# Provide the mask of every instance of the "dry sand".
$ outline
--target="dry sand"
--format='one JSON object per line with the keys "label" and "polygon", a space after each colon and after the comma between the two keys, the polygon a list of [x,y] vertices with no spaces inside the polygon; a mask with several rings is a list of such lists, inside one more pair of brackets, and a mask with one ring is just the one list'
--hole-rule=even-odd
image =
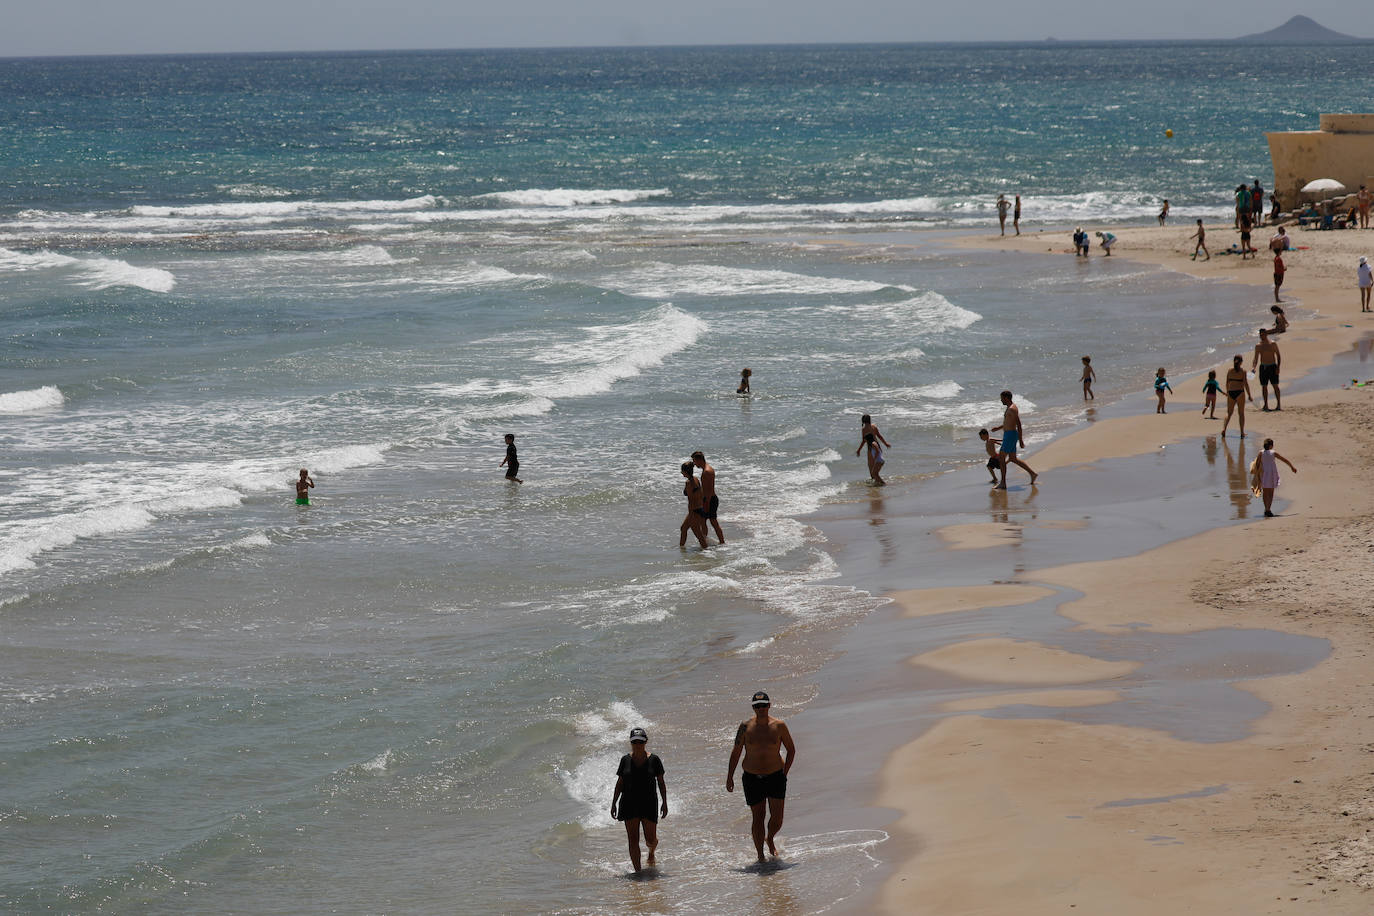
{"label": "dry sand", "polygon": [[[945,702],[945,719],[888,758],[878,803],[903,811],[897,826],[915,850],[883,888],[881,908],[892,913],[985,914],[1095,913],[1150,914],[1371,913],[1374,904],[1374,717],[1361,703],[1374,689],[1374,525],[1369,483],[1374,464],[1374,388],[1296,394],[1264,426],[1300,473],[1284,473],[1279,495],[1292,501],[1282,515],[1189,538],[1125,559],[1027,572],[1022,583],[894,594],[910,615],[936,614],[1029,602],[1046,595],[1039,582],[1083,593],[1059,609],[1081,629],[1111,633],[1129,625],[1167,633],[1228,627],[1265,628],[1331,640],[1331,656],[1306,672],[1242,683],[1271,707],[1243,740],[1209,743],[1185,741],[1151,729],[976,715],[1009,705],[1052,706],[1112,703],[1112,689],[1036,690]],[[1290,253],[1285,288],[1318,317],[1297,322],[1282,339],[1285,379],[1348,348],[1374,321],[1360,314],[1353,276],[1358,255],[1374,250],[1374,232],[1297,232],[1294,241],[1312,249]],[[912,673],[932,667],[977,683],[1086,684],[1117,677],[1121,663],[980,635],[912,659]],[[1132,454],[1211,433],[1189,409],[1146,423],[1131,417],[1103,421],[1059,439],[1036,454],[1037,470]],[[1269,285],[1269,261],[1215,255],[1210,263],[1187,259],[1189,225],[1118,230],[1115,254],[1203,276]],[[978,247],[1067,252],[1068,231],[970,241]],[[944,531],[950,546],[969,548],[1008,536],[1010,531]],[[1213,251],[1235,238],[1229,227],[1208,227]],[[1262,251],[1272,231],[1262,229],[1254,238]]]}

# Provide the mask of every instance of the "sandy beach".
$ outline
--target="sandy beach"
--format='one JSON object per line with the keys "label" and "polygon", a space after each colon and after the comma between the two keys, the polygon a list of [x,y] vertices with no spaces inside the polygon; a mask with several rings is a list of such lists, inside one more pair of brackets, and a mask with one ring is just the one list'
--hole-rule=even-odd
{"label": "sandy beach", "polygon": [[[1283,412],[1260,413],[1258,383],[1248,417],[1250,456],[1269,435],[1300,473],[1283,472],[1277,518],[1256,518],[1176,540],[1124,558],[1032,569],[970,585],[899,591],[892,595],[905,616],[924,624],[994,608],[1011,609],[1068,590],[1057,611],[1081,639],[1074,649],[982,631],[906,660],[910,690],[938,675],[948,685],[933,723],[887,759],[876,804],[902,811],[897,826],[906,854],[880,893],[884,911],[974,914],[1077,912],[1243,914],[1312,912],[1365,913],[1374,908],[1374,721],[1359,704],[1372,682],[1366,657],[1374,650],[1366,599],[1374,535],[1368,486],[1374,432],[1366,427],[1374,391],[1337,387],[1328,364],[1374,330],[1374,316],[1361,315],[1355,285],[1356,258],[1374,248],[1374,233],[1295,231],[1283,296],[1293,327],[1283,336]],[[1329,641],[1329,654],[1306,671],[1248,679],[1244,670],[1204,672],[1268,706],[1237,735],[1232,722],[1221,720],[1186,734],[1146,722],[1131,711],[1130,690],[1147,690],[1135,663],[1082,651],[1095,634],[1210,634],[1237,645],[1255,629]],[[1054,472],[1195,442],[1215,450],[1221,423],[1199,418],[1202,376],[1169,378],[1176,392],[1167,415],[1157,417],[1143,397],[1132,414],[1093,422],[1029,455],[1044,488],[1055,486]],[[1251,261],[1216,253],[1237,238],[1229,226],[1208,226],[1213,259],[1193,262],[1187,224],[1118,229],[1113,257],[1272,290],[1267,228],[1254,234],[1261,254]],[[968,560],[1020,536],[1026,524],[1059,526],[1055,536],[1072,536],[1073,523],[1008,519],[939,530],[939,546]],[[964,240],[967,246],[1062,256],[1066,271],[1076,269],[1067,230]],[[1144,676],[1159,681],[1200,673],[1166,658]],[[1096,710],[1096,719],[1067,721],[1048,710]],[[1217,368],[1225,369],[1233,344],[1218,341]],[[1265,321],[1271,297],[1257,296],[1256,326]],[[1234,420],[1225,449],[1237,444]]]}

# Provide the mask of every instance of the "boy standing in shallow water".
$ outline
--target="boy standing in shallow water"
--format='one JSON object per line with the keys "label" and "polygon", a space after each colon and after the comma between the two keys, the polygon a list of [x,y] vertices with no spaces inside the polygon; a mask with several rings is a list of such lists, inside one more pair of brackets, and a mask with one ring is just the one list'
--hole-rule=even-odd
{"label": "boy standing in shallow water", "polygon": [[309,489],[316,487],[313,479],[309,477],[308,469],[302,468],[299,473],[299,477],[295,484],[297,505],[309,505]]}
{"label": "boy standing in shallow water", "polygon": [[1172,390],[1165,376],[1166,372],[1165,367],[1160,367],[1157,371],[1157,375],[1153,385],[1158,398],[1157,409],[1157,414],[1162,414],[1166,413],[1165,406],[1165,390],[1172,394]]}
{"label": "boy standing in shallow water", "polygon": [[506,455],[498,466],[505,466],[507,470],[505,475],[507,480],[511,480],[519,484],[524,482],[518,476],[519,463],[513,434],[507,433],[504,437],[506,448]]}
{"label": "boy standing in shallow water", "polygon": [[1083,391],[1085,400],[1095,399],[1095,395],[1092,391],[1091,387],[1095,379],[1095,373],[1090,364],[1090,356],[1082,356],[1082,362],[1083,366],[1082,379]]}
{"label": "boy standing in shallow water", "polygon": [[988,429],[979,429],[979,438],[984,442],[988,458],[986,466],[990,473],[994,486],[998,481],[997,470],[1002,467],[996,442],[991,439]]}

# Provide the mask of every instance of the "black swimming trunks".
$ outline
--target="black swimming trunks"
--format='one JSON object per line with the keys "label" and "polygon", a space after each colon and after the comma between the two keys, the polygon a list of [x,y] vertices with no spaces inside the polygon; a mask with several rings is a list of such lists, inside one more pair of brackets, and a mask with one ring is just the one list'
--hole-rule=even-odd
{"label": "black swimming trunks", "polygon": [[506,478],[511,479],[515,478],[518,474],[519,466],[519,461],[512,463],[508,463],[507,467]]}
{"label": "black swimming trunks", "polygon": [[713,494],[708,508],[696,510],[704,517],[709,520],[716,519],[719,503],[719,499],[717,495]]}
{"label": "black swimming trunks", "polygon": [[746,804],[751,807],[762,802],[767,798],[785,799],[786,795],[787,779],[785,770],[781,769],[771,774],[759,775],[746,772],[742,773],[742,783]]}
{"label": "black swimming trunks", "polygon": [[1258,369],[1258,375],[1261,385],[1268,384],[1277,385],[1279,382],[1279,363],[1270,364],[1260,363]]}
{"label": "black swimming trunks", "polygon": [[1001,463],[997,457],[989,457],[986,467],[990,469],[1000,469]]}

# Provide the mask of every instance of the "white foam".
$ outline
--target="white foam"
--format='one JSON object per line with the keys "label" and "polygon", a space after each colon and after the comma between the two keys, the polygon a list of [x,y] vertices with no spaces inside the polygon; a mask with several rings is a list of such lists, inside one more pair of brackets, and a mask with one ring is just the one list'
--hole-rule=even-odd
{"label": "white foam", "polygon": [[438,199],[431,194],[418,197],[401,200],[323,201],[293,201],[287,200],[232,203],[197,204],[181,206],[149,206],[143,205],[131,207],[127,212],[137,217],[245,219],[269,217],[276,218],[320,215],[333,216],[372,212],[389,213],[430,209],[439,205]]}
{"label": "white foam", "polygon": [[81,539],[137,530],[151,525],[155,517],[148,510],[134,504],[122,504],[110,507],[86,510],[70,514],[23,522],[11,528],[13,535],[0,542],[0,575],[17,570],[36,567],[33,558],[45,552],[70,545]]}
{"label": "white foam", "polygon": [[230,549],[253,549],[273,546],[272,543],[266,532],[255,532],[232,542],[228,547]]}
{"label": "white foam", "polygon": [[389,748],[387,750],[360,765],[360,769],[366,772],[373,773],[378,773],[386,771],[392,764],[396,758],[393,750]]}
{"label": "white foam", "polygon": [[956,397],[964,388],[952,380],[944,380],[944,381],[908,389],[911,396],[920,398],[939,399],[946,399]]}
{"label": "white foam", "polygon": [[875,292],[887,288],[887,284],[874,281],[815,276],[777,270],[764,270],[704,264],[679,265],[655,262],[602,279],[601,284],[632,295],[648,298],[667,298],[680,295],[715,296],[744,295],[813,295]]}
{"label": "white foam", "polygon": [[689,347],[708,329],[704,321],[669,304],[650,310],[635,321],[623,325],[584,328],[584,339],[551,347],[532,357],[537,361],[551,364],[584,365],[553,374],[532,384],[531,393],[551,399],[589,396],[607,391],[619,380],[639,375],[644,369],[659,365],[669,356]]}
{"label": "white foam", "polygon": [[122,260],[106,258],[78,258],[47,251],[26,253],[0,248],[0,271],[20,272],[33,270],[68,269],[77,274],[76,281],[87,288],[102,289],[119,286],[130,286],[143,288],[153,292],[168,293],[176,286],[176,279],[170,272],[160,268],[137,266]]}
{"label": "white foam", "polygon": [[385,462],[385,454],[391,447],[390,443],[343,446],[325,450],[315,453],[308,458],[305,465],[313,471],[323,473],[335,473],[354,468],[379,464]]}
{"label": "white foam", "polygon": [[740,649],[737,654],[755,654],[774,643],[775,637],[766,637],[766,638],[753,642]]}
{"label": "white foam", "polygon": [[139,287],[153,292],[168,293],[172,291],[177,281],[171,272],[160,268],[148,267],[139,267],[118,259],[97,258],[79,261],[80,270],[87,276],[80,283],[94,289],[105,289],[118,286],[128,286]]}
{"label": "white foam", "polygon": [[492,199],[518,206],[565,207],[621,203],[626,203],[654,198],[671,196],[671,192],[665,188],[645,190],[625,189],[587,189],[531,189],[491,193],[479,195],[478,199]]}
{"label": "white foam", "polygon": [[56,386],[44,386],[40,388],[0,394],[0,413],[23,413],[55,409],[63,406],[66,398]]}

